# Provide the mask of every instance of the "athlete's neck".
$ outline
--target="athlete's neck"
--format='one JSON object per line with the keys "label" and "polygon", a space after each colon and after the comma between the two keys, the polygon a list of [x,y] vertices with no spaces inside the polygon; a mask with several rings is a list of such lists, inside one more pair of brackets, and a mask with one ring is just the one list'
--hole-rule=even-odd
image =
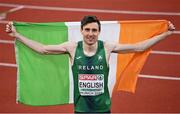
{"label": "athlete's neck", "polygon": [[94,44],[90,45],[86,44],[83,40],[83,48],[84,54],[88,56],[92,56],[96,53],[98,45],[97,46],[97,42]]}

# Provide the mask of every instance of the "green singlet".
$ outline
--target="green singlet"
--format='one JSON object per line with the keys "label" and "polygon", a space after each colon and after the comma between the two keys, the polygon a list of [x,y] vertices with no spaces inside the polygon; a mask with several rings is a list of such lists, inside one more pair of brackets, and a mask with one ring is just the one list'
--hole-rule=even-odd
{"label": "green singlet", "polygon": [[105,51],[103,43],[103,41],[98,41],[98,47],[95,55],[91,56],[90,57],[85,55],[83,51],[83,45],[82,41],[79,41],[76,49],[74,61],[72,68],[74,80],[74,100],[75,112],[105,112],[110,111],[111,102],[108,87],[108,78],[109,68],[106,61]]}

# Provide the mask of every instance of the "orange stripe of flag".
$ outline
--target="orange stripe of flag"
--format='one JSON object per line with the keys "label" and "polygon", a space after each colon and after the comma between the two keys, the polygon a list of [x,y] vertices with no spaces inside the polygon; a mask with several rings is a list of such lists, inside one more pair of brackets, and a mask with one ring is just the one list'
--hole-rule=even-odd
{"label": "orange stripe of flag", "polygon": [[[120,90],[131,92],[135,92],[135,89],[137,81],[138,74],[139,74],[149,54],[151,49],[148,49],[147,51],[139,53],[123,54],[118,54],[117,70],[116,77],[116,84],[115,89]],[[119,22],[120,24],[120,34],[119,43],[127,43],[132,44],[141,41],[145,40],[161,33],[166,31],[167,29],[167,23],[169,23],[165,20],[139,20],[135,21],[123,21]]]}

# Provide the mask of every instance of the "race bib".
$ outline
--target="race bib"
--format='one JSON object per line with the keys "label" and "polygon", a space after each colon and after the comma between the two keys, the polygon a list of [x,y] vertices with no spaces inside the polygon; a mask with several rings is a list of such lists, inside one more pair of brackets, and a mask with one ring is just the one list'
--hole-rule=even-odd
{"label": "race bib", "polygon": [[79,81],[78,83],[80,95],[85,96],[94,96],[99,95],[103,93],[104,93],[104,74],[79,74],[78,77]]}

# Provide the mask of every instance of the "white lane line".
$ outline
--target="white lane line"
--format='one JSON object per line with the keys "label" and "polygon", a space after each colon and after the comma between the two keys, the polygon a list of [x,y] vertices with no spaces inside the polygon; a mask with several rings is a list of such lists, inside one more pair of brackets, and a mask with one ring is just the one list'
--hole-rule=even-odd
{"label": "white lane line", "polygon": [[4,20],[0,20],[0,24],[7,24],[9,21]]}
{"label": "white lane line", "polygon": [[[170,55],[180,55],[180,52],[164,51],[151,51],[151,54],[157,54]],[[15,42],[16,41],[10,40],[0,40],[0,44],[14,44]]]}
{"label": "white lane line", "polygon": [[179,77],[171,76],[173,77],[168,76],[164,76],[150,75],[145,75],[141,74],[137,77],[145,78],[156,79],[169,80],[180,80],[180,77]]}
{"label": "white lane line", "polygon": [[[150,75],[145,75],[141,74],[139,75],[138,76],[138,77],[143,78],[157,79],[170,80],[180,80],[180,77],[171,76],[173,77],[168,76],[164,76]],[[0,63],[0,66],[11,67],[17,67],[17,65],[16,64],[6,63]]]}
{"label": "white lane line", "polygon": [[20,10],[24,8],[24,6],[18,6],[16,7],[11,9],[7,11],[0,13],[0,20],[1,20],[5,19],[8,13],[10,13]]}
{"label": "white lane line", "polygon": [[17,65],[16,64],[6,63],[0,63],[0,66],[11,67],[17,67]]}
{"label": "white lane line", "polygon": [[23,9],[24,7],[25,6],[21,5],[19,6],[18,6],[9,10],[4,12],[5,13],[10,13]]}
{"label": "white lane line", "polygon": [[180,34],[180,31],[174,31],[173,34]]}
{"label": "white lane line", "polygon": [[[26,8],[33,9],[46,10],[61,11],[69,11],[84,12],[90,12],[103,13],[107,13],[122,14],[133,14],[138,15],[136,14],[141,15],[165,15],[176,16],[180,16],[180,13],[178,12],[154,12],[142,11],[138,11],[122,10],[114,10],[98,9],[94,9],[78,8],[70,8],[60,7],[44,6],[27,5],[26,5],[23,5],[25,9]],[[0,6],[11,7],[17,7],[22,5],[19,4],[12,4],[4,3],[0,3]]]}
{"label": "white lane line", "polygon": [[5,44],[14,44],[16,42],[12,40],[0,40],[0,43]]}
{"label": "white lane line", "polygon": [[151,54],[157,54],[170,55],[180,55],[180,52],[176,52],[166,51],[151,51]]}

